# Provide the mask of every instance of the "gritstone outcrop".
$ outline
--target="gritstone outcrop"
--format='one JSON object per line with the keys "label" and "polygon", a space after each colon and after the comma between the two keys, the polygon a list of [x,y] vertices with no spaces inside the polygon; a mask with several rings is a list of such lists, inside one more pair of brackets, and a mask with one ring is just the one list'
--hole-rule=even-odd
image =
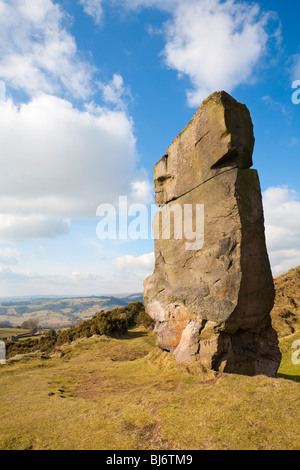
{"label": "gritstone outcrop", "polygon": [[[265,374],[272,377],[277,373],[281,358],[276,331],[272,328],[270,313],[273,307],[275,294],[273,280],[265,241],[264,220],[260,185],[257,171],[251,168],[254,143],[253,126],[248,109],[224,92],[215,92],[204,101],[190,122],[169,147],[166,154],[154,167],[154,179],[157,205],[164,207],[155,217],[154,224],[159,234],[155,242],[155,270],[153,275],[146,279],[144,289],[144,299],[147,312],[156,322],[157,343],[160,348],[173,354],[177,362],[197,360],[209,368],[219,371],[249,375]],[[188,216],[193,223],[196,240],[194,246],[184,230],[181,238],[178,233],[178,222],[182,218],[183,227]],[[203,230],[197,226],[197,217],[200,213],[204,222],[204,238],[198,237],[196,232]],[[162,213],[169,214],[171,223],[169,227],[161,216]],[[189,206],[190,212],[184,210]]]}

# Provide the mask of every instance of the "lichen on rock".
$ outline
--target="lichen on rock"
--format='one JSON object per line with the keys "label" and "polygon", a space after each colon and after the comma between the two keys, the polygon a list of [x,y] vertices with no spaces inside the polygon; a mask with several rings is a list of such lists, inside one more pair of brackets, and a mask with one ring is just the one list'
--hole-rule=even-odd
{"label": "lichen on rock", "polygon": [[[154,223],[158,235],[155,240],[155,273],[147,278],[144,285],[144,299],[147,312],[156,322],[157,343],[160,348],[174,355],[176,361],[197,361],[214,370],[250,375],[265,374],[273,377],[278,369],[281,357],[276,333],[272,327],[270,315],[274,302],[275,292],[265,240],[264,219],[260,185],[257,172],[251,168],[254,143],[253,124],[247,107],[237,102],[225,92],[216,92],[204,101],[190,122],[169,147],[166,154],[154,168],[154,180],[157,206],[163,206],[160,212],[156,214]],[[192,208],[190,214],[193,232],[197,238],[197,206],[203,207],[204,236],[202,244],[187,249],[191,241],[183,229],[181,238],[176,227],[178,221],[184,221],[186,206]],[[170,214],[167,224],[161,214],[166,212]]]}

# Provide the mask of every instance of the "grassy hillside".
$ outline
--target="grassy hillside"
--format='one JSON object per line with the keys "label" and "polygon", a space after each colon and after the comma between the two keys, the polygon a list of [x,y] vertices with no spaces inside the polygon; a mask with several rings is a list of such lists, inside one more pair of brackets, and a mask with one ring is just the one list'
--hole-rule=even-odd
{"label": "grassy hillside", "polygon": [[76,340],[71,343],[57,344],[48,351],[32,353],[14,357],[4,366],[0,366],[0,449],[39,449],[168,450],[213,449],[281,449],[290,450],[299,449],[300,423],[300,366],[292,362],[292,344],[300,338],[299,268],[275,280],[277,290],[276,303],[272,314],[273,322],[279,333],[282,361],[276,380],[262,376],[250,377],[224,374],[206,370],[199,364],[175,364],[171,356],[156,349],[153,333],[135,328],[119,339],[104,336],[78,337],[77,333],[87,332],[89,336],[98,321],[97,317],[70,331]]}
{"label": "grassy hillside", "polygon": [[38,351],[45,353],[50,353],[55,349],[66,344],[70,344],[78,339],[106,335],[111,337],[122,336],[127,333],[129,329],[138,326],[147,329],[154,329],[154,321],[146,314],[144,306],[141,302],[134,302],[124,307],[115,309],[108,311],[101,311],[90,319],[83,321],[79,325],[58,331],[50,330],[46,334],[33,337],[19,341],[6,341],[6,358],[8,359],[21,354],[26,354]]}
{"label": "grassy hillside", "polygon": [[100,297],[48,299],[6,300],[0,299],[0,324],[3,322],[8,322],[13,326],[19,326],[25,321],[31,319],[37,320],[41,326],[59,328],[72,325],[91,317],[101,310],[109,310],[118,307],[122,307],[127,305],[131,302],[142,300],[142,294],[131,294],[133,295],[115,297],[111,296]]}
{"label": "grassy hillside", "polygon": [[[253,378],[215,373],[204,369],[199,365],[174,364],[172,359],[164,353],[158,353],[154,346],[153,334],[133,329],[122,339],[99,337],[78,340],[71,345],[65,346],[63,359],[54,354],[50,359],[40,354],[11,361],[0,369],[0,449],[164,449],[168,450],[185,449],[295,449],[299,448],[300,422],[300,384],[286,379],[270,379],[262,376]],[[289,362],[291,354],[289,350],[285,355],[285,360]],[[297,367],[298,380],[300,375],[300,366]]]}
{"label": "grassy hillside", "polygon": [[275,278],[275,286],[276,294],[275,305],[272,314],[272,319],[273,325],[281,338],[288,336],[300,331],[300,266],[291,270],[287,273]]}

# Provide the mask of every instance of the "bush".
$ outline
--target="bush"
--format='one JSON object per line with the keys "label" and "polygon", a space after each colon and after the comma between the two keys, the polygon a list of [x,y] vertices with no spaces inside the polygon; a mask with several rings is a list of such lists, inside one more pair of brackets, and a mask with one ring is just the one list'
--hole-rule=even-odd
{"label": "bush", "polygon": [[144,306],[141,302],[134,302],[125,307],[113,309],[112,311],[101,311],[90,319],[82,322],[78,325],[62,331],[58,334],[53,330],[50,330],[47,335],[40,338],[29,339],[21,342],[11,342],[7,343],[7,356],[8,358],[18,354],[24,354],[37,351],[50,353],[56,346],[61,346],[65,344],[69,344],[80,338],[88,338],[94,335],[105,335],[115,337],[125,335],[130,327],[141,326],[148,330],[154,328],[154,321],[146,314]]}
{"label": "bush", "polygon": [[7,342],[6,345],[6,354],[7,358],[9,358],[19,354],[25,354],[37,351],[40,347],[39,338],[34,338],[36,339],[28,339],[23,341],[15,342]]}
{"label": "bush", "polygon": [[57,337],[57,334],[55,330],[54,329],[50,329],[47,333],[46,337],[47,336],[54,337]]}
{"label": "bush", "polygon": [[155,321],[147,314],[144,305],[141,309],[139,314],[137,318],[137,326],[141,326],[150,331],[154,329],[155,323]]}

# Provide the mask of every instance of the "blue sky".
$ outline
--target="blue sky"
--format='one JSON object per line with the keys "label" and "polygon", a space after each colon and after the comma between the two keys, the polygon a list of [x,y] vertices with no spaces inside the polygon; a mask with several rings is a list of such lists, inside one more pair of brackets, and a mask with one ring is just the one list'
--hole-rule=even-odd
{"label": "blue sky", "polygon": [[214,91],[224,89],[250,108],[255,130],[254,166],[259,172],[264,199],[268,247],[274,276],[300,264],[300,133],[300,105],[292,103],[293,83],[300,78],[299,6],[295,1],[173,0],[0,0],[0,143],[1,147],[0,222],[0,296],[61,295],[93,295],[142,291],[143,279],[153,270],[153,240],[99,240],[96,235],[97,222],[96,209],[99,204],[117,202],[119,196],[128,196],[130,203],[153,204],[152,169],[174,138],[189,121],[204,98]]}

